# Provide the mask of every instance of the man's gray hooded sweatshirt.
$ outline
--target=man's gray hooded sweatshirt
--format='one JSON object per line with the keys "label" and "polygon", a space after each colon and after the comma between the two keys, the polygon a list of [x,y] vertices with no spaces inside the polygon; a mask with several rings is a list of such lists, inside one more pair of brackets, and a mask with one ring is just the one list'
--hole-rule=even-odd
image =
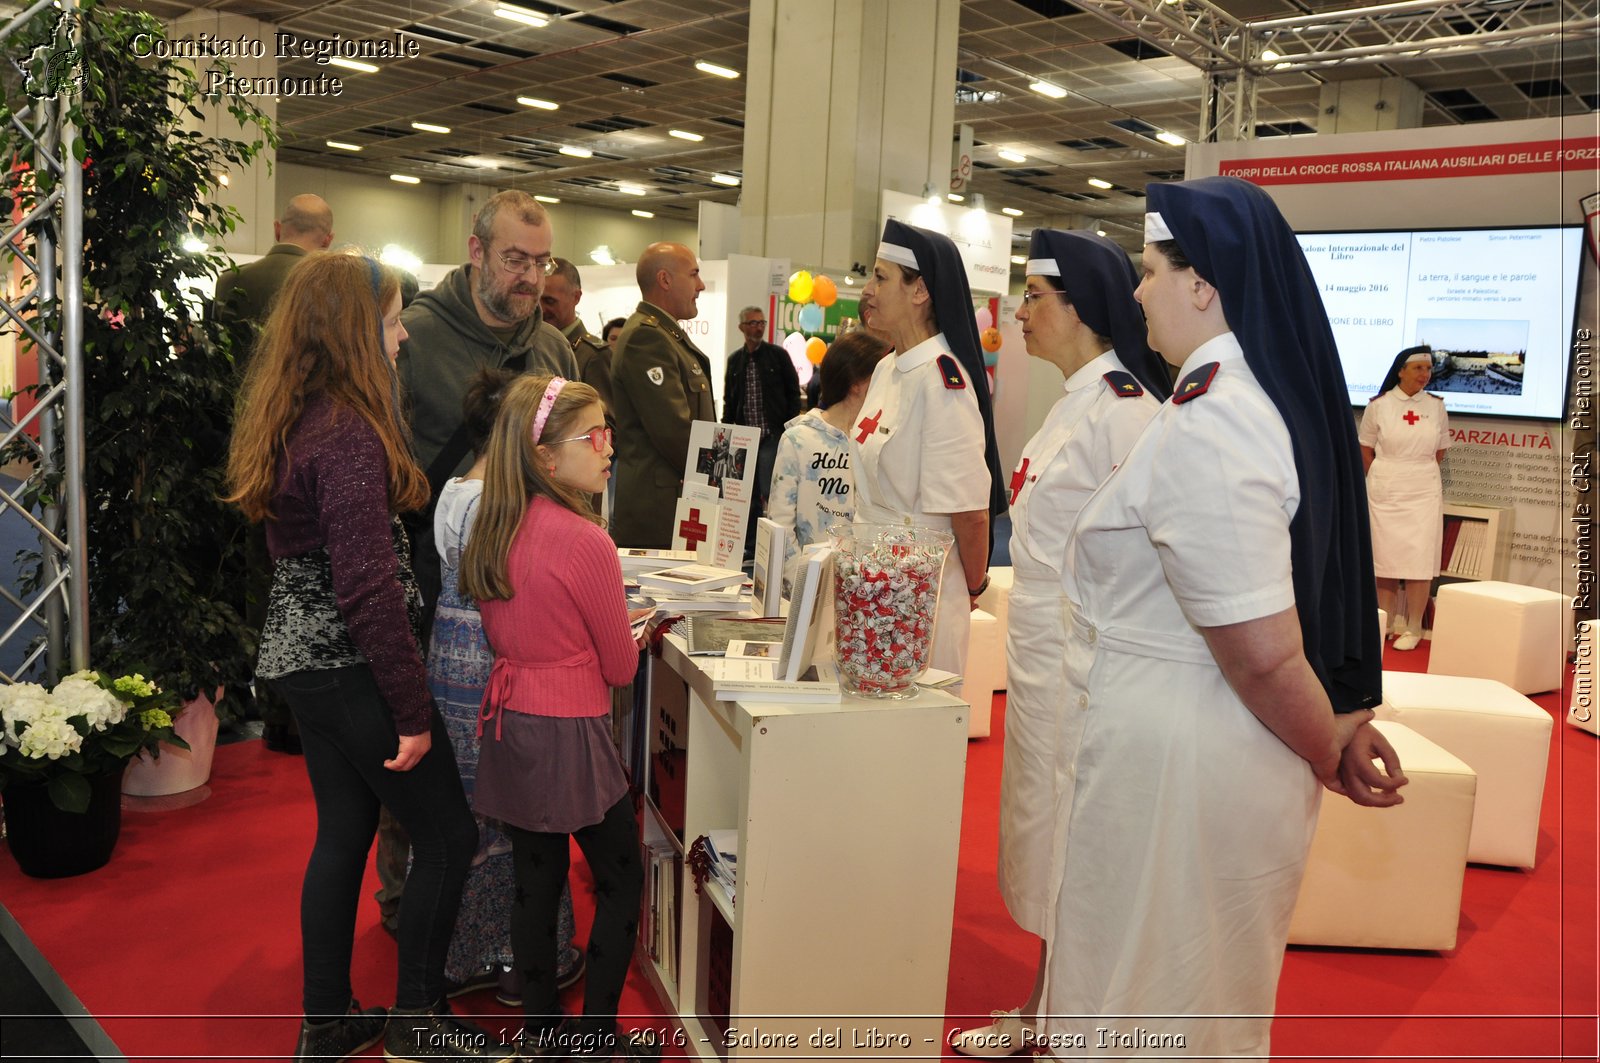
{"label": "man's gray hooded sweatshirt", "polygon": [[[576,381],[579,375],[573,350],[561,332],[543,320],[540,309],[500,337],[479,318],[472,296],[472,268],[469,263],[449,272],[433,289],[423,292],[401,313],[408,337],[401,345],[396,365],[410,417],[414,453],[425,474],[462,423],[464,395],[478,369],[503,367],[519,355],[526,355],[525,371],[538,374],[553,373]],[[471,465],[472,455],[467,451],[449,474],[460,475]]]}

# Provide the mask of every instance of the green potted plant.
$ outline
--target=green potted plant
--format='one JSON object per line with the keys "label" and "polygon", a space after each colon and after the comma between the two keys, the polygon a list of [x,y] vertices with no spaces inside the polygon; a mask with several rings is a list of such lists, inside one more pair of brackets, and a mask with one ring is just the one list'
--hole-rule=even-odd
{"label": "green potted plant", "polygon": [[121,778],[130,760],[144,751],[155,752],[162,741],[186,749],[186,743],[174,731],[174,714],[180,711],[178,699],[138,673],[115,678],[85,670],[62,679],[52,691],[31,682],[0,687],[0,786],[10,851],[24,872],[37,877],[59,877],[92,871],[108,862],[120,829]]}
{"label": "green potted plant", "polygon": [[[245,686],[253,668],[255,641],[241,614],[244,526],[219,500],[237,381],[228,331],[198,308],[187,288],[231,265],[223,252],[186,250],[184,245],[214,247],[240,220],[237,211],[213,201],[220,174],[252,164],[276,135],[265,114],[245,97],[206,96],[192,61],[161,57],[166,50],[132,47],[135,36],[165,37],[163,23],[145,12],[107,7],[91,0],[81,6],[82,48],[66,54],[78,77],[59,76],[61,63],[49,62],[49,88],[78,86],[64,101],[79,135],[74,152],[84,174],[83,326],[87,545],[91,658],[111,672],[156,675],[183,701]],[[48,168],[34,168],[33,147],[12,128],[11,115],[32,101],[40,80],[7,80],[0,122],[0,154],[17,212],[27,212],[58,179]],[[20,46],[60,50],[62,14],[47,8],[25,31]],[[210,136],[191,128],[203,105],[226,110],[240,125],[238,137]],[[60,473],[39,471],[26,482],[22,496],[33,505],[60,499]],[[61,303],[41,304],[39,323],[52,332],[60,322]],[[24,575],[37,588],[43,571],[37,553]],[[27,444],[16,442],[5,457],[27,457]]]}

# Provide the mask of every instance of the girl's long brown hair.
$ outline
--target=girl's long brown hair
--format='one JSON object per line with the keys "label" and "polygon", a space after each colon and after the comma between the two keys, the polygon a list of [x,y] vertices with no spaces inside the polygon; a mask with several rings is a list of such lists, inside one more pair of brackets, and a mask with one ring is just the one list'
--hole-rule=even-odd
{"label": "girl's long brown hair", "polygon": [[288,436],[311,396],[325,394],[339,412],[361,417],[377,433],[387,455],[389,500],[396,511],[420,510],[430,497],[426,477],[414,461],[398,407],[396,376],[382,345],[382,318],[401,290],[399,274],[369,259],[348,253],[312,253],[291,270],[256,346],[243,386],[228,458],[228,500],[253,521],[271,519],[280,459],[287,450]]}
{"label": "girl's long brown hair", "polygon": [[[508,574],[508,553],[532,500],[541,495],[595,523],[604,524],[594,511],[587,494],[553,480],[536,449],[539,442],[532,435],[537,409],[553,377],[547,375],[520,376],[506,392],[488,442],[484,486],[476,520],[463,557],[459,579],[461,593],[476,600],[509,599],[515,591]],[[588,384],[570,380],[561,387],[540,438],[545,441],[567,438],[576,430],[577,414],[602,400]]]}

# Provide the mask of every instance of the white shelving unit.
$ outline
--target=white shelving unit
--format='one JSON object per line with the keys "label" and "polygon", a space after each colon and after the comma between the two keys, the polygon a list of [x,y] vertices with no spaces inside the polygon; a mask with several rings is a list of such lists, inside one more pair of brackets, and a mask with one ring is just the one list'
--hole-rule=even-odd
{"label": "white shelving unit", "polygon": [[1451,555],[1441,571],[1442,576],[1458,580],[1501,580],[1505,577],[1514,514],[1510,509],[1453,503],[1446,501],[1442,507],[1447,528],[1453,520],[1461,524]]}
{"label": "white shelving unit", "polygon": [[[640,960],[662,1001],[681,1023],[689,1056],[710,1061],[797,1057],[841,1060],[934,1055],[941,1053],[964,780],[968,707],[951,695],[930,691],[902,702],[845,698],[841,703],[797,705],[716,701],[708,678],[677,637],[669,636],[651,674],[652,728],[677,729],[666,745],[681,748],[683,847],[710,830],[737,828],[739,841],[736,901],[708,879],[698,894],[686,860],[678,905],[681,922],[676,979],[653,958],[641,936]],[[646,833],[675,834],[673,818],[646,800]]]}

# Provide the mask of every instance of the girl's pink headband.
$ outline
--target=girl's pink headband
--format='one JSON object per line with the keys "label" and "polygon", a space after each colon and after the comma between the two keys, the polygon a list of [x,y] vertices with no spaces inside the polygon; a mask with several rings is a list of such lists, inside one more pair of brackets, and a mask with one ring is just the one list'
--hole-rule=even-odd
{"label": "girl's pink headband", "polygon": [[534,421],[532,435],[533,441],[536,445],[542,436],[546,424],[560,391],[568,381],[560,377],[553,377],[545,390],[538,407]]}

